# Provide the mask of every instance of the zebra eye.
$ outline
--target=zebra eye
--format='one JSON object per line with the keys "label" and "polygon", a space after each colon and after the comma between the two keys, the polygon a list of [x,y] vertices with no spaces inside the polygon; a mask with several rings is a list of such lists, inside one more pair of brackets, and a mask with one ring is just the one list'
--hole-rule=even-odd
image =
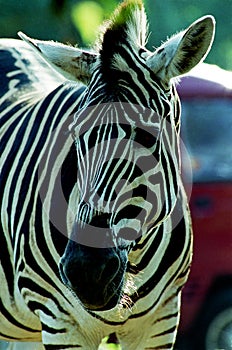
{"label": "zebra eye", "polygon": [[124,240],[132,241],[136,240],[139,236],[138,232],[136,232],[133,228],[129,228],[128,227],[120,229],[119,233],[118,234],[119,238],[126,239]]}

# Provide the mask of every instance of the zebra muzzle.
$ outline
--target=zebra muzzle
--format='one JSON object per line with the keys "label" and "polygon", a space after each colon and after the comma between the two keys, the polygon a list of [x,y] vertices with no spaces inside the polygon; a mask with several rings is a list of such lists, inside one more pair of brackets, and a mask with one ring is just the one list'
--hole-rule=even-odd
{"label": "zebra muzzle", "polygon": [[118,252],[116,248],[96,248],[84,246],[71,240],[68,243],[59,265],[61,278],[63,282],[68,288],[72,290],[85,308],[99,311],[112,309],[120,301],[121,294],[127,262],[127,253],[123,251]]}

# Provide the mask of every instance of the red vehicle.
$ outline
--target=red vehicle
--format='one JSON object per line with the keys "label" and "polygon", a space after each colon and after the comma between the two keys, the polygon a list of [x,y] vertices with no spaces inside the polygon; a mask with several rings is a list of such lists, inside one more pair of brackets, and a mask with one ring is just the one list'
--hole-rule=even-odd
{"label": "red vehicle", "polygon": [[183,157],[183,172],[187,190],[191,192],[190,205],[193,223],[194,241],[193,261],[189,279],[183,291],[181,321],[177,349],[192,350],[232,350],[232,344],[232,72],[225,71],[216,66],[203,64],[189,76],[183,78],[178,86],[178,90],[182,101],[182,139],[187,150],[191,162],[192,176],[189,180],[189,169],[186,170],[186,153]]}

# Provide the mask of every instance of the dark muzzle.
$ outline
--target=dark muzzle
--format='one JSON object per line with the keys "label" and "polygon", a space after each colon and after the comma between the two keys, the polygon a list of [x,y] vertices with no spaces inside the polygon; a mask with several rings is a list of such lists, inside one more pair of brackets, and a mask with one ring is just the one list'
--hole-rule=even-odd
{"label": "dark muzzle", "polygon": [[124,274],[126,269],[127,259],[126,251],[118,249],[114,247],[110,248],[95,248],[82,245],[74,241],[70,240],[67,245],[66,249],[60,261],[60,273],[63,283],[69,287],[77,296],[80,301],[87,309],[94,310],[108,310],[116,306],[121,296],[121,292],[123,284]]}

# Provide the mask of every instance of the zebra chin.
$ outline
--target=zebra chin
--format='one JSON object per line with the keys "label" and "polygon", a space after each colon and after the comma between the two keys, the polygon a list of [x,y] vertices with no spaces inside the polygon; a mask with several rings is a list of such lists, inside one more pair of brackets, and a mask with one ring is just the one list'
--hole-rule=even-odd
{"label": "zebra chin", "polygon": [[86,309],[94,311],[104,311],[112,309],[120,302],[122,294],[122,290],[124,283],[124,279],[127,263],[127,250],[118,250],[115,248],[94,248],[81,245],[71,240],[68,243],[64,253],[60,260],[59,268],[62,281],[74,294]]}
{"label": "zebra chin", "polygon": [[111,293],[106,293],[103,298],[98,296],[96,300],[94,300],[93,296],[90,296],[90,300],[86,299],[86,296],[80,295],[79,290],[72,290],[75,294],[81,303],[84,308],[89,310],[92,311],[105,311],[113,309],[114,307],[118,305],[121,299],[121,284],[118,288],[118,290],[114,289]]}

